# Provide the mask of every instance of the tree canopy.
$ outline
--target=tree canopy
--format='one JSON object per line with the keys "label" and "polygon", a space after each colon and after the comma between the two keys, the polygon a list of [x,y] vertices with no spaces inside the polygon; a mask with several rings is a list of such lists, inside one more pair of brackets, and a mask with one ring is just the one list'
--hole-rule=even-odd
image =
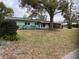
{"label": "tree canopy", "polygon": [[[7,16],[13,16],[13,9],[9,8],[7,8],[1,1],[0,3],[0,38],[6,35],[9,35],[7,36],[12,35],[16,35],[16,32],[18,28],[15,21],[9,20],[7,19],[6,21],[5,18]],[[6,36],[5,39],[7,38]],[[9,38],[8,40],[10,40]],[[15,39],[14,38],[14,40],[15,40]]]}
{"label": "tree canopy", "polygon": [[14,11],[13,13],[13,9],[9,8],[6,8],[5,11],[5,15],[8,16],[13,16]]}
{"label": "tree canopy", "polygon": [[6,7],[3,2],[0,2],[0,23],[4,18],[6,16],[13,16],[13,9],[9,8]]}
{"label": "tree canopy", "polygon": [[[35,9],[39,9],[40,11],[40,9],[44,10],[45,9],[48,13],[50,17],[50,24],[49,28],[52,29],[53,29],[53,18],[55,14],[62,12],[63,16],[65,14],[66,16],[65,12],[66,13],[69,7],[69,3],[65,0],[20,0],[21,2],[21,7],[25,7],[29,5]],[[56,10],[61,10],[59,12],[57,11],[56,13]]]}
{"label": "tree canopy", "polygon": [[46,20],[46,14],[45,16],[44,12],[40,11],[34,9],[34,10],[31,11],[31,13],[28,18],[32,20],[34,18],[40,21],[42,21]]}

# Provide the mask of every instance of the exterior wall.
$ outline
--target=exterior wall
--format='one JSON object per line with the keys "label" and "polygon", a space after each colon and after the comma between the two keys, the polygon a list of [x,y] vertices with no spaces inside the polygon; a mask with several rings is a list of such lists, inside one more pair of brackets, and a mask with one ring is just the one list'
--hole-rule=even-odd
{"label": "exterior wall", "polygon": [[17,25],[25,25],[25,22],[23,21],[17,21]]}
{"label": "exterior wall", "polygon": [[48,29],[49,27],[48,23],[47,25],[46,23],[45,28]]}
{"label": "exterior wall", "polygon": [[[33,21],[22,21],[18,20],[20,21],[16,21],[17,25],[19,28],[20,29],[48,29],[49,27],[49,23],[44,23]],[[54,26],[54,28],[62,28],[62,25],[58,23],[55,23]],[[28,25],[28,23],[29,23],[29,24]]]}
{"label": "exterior wall", "polygon": [[[24,29],[31,29],[35,28],[35,23],[33,22],[26,22],[27,24],[25,24]],[[30,24],[28,24],[28,23],[29,23]]]}
{"label": "exterior wall", "polygon": [[[40,25],[40,22],[39,24],[35,24],[39,22],[30,22],[20,21],[16,21],[17,25],[19,28],[20,29],[35,29],[40,28],[41,23]],[[25,23],[26,23],[26,24],[25,25]],[[28,23],[29,23],[29,24],[28,25]]]}
{"label": "exterior wall", "polygon": [[41,29],[48,29],[49,28],[49,24],[43,23],[41,25]]}
{"label": "exterior wall", "polygon": [[[37,28],[40,28],[40,24],[36,25],[36,22],[29,22],[29,25],[27,24],[25,25],[25,27],[24,27],[25,29],[37,29]],[[28,22],[27,22],[28,23]]]}
{"label": "exterior wall", "polygon": [[30,22],[29,21],[30,25],[34,25],[35,27],[35,22]]}
{"label": "exterior wall", "polygon": [[37,27],[36,28],[40,29],[38,28],[40,28],[40,24],[35,26]]}
{"label": "exterior wall", "polygon": [[41,27],[41,23],[39,23],[35,25],[37,29],[40,29]]}
{"label": "exterior wall", "polygon": [[20,30],[21,29],[22,29],[25,24],[25,22],[23,21],[16,21],[16,23]]}

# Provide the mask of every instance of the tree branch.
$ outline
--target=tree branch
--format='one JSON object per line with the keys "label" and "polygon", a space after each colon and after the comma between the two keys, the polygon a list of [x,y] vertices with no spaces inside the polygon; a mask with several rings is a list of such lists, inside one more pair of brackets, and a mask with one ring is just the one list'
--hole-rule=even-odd
{"label": "tree branch", "polygon": [[55,12],[54,15],[55,15],[59,13],[61,13],[61,11],[57,11],[59,12]]}

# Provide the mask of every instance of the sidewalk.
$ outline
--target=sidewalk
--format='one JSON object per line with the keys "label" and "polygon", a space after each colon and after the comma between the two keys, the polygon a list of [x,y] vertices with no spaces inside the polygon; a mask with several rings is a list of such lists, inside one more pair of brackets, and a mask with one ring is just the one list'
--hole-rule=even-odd
{"label": "sidewalk", "polygon": [[62,57],[62,59],[79,59],[79,48],[75,50],[66,55],[67,56]]}

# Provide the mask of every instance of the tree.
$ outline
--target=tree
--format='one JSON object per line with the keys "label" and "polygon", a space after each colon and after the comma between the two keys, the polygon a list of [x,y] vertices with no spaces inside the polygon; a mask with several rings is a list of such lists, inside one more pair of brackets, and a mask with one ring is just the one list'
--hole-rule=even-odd
{"label": "tree", "polygon": [[[74,3],[73,0],[68,0],[69,4],[66,3],[64,0],[65,3],[68,5],[66,7],[64,7],[64,9],[63,8],[59,8],[65,11],[62,13],[65,18],[67,20],[67,23],[68,23],[68,27],[70,29],[72,28],[72,21],[76,21],[76,14],[74,14],[74,11],[76,11],[76,9],[74,8]],[[67,7],[68,9],[65,9]],[[65,9],[65,10],[64,9]]]}
{"label": "tree", "polygon": [[[15,21],[9,20],[7,19],[6,21],[5,18],[7,16],[13,16],[13,10],[11,8],[7,8],[1,1],[0,4],[0,38],[6,35],[8,36],[12,35],[16,35],[16,32],[18,28]],[[10,39],[9,38],[9,40],[10,40]]]}
{"label": "tree", "polygon": [[[49,13],[49,16],[50,16],[50,26],[49,27],[52,30],[53,29],[53,19],[55,14],[60,13],[61,11],[58,12],[58,11],[56,12],[56,10],[57,10],[59,9],[62,10],[63,13],[65,9],[68,9],[68,2],[66,0],[21,0],[21,5],[22,7],[25,7],[26,5],[29,5],[35,9],[39,9],[40,10],[42,8],[45,9]],[[67,7],[65,8],[65,7]],[[61,3],[62,2],[62,3]],[[64,2],[64,3],[63,2]],[[61,8],[60,8],[61,7]],[[63,9],[63,10],[62,10]]]}
{"label": "tree", "polygon": [[4,4],[1,2],[0,3],[0,24],[4,18],[4,9],[6,8]]}
{"label": "tree", "polygon": [[13,16],[13,9],[9,8],[7,8],[1,1],[0,3],[0,22],[2,22],[4,20],[5,16]]}
{"label": "tree", "polygon": [[34,10],[31,11],[31,13],[28,18],[32,20],[34,18],[40,21],[42,21],[46,20],[46,15],[44,15],[42,11],[39,11],[34,9]]}
{"label": "tree", "polygon": [[73,14],[71,22],[73,22],[77,23],[78,19],[77,21],[77,15],[75,14]]}
{"label": "tree", "polygon": [[12,17],[14,12],[12,11],[14,10],[10,8],[6,8],[5,11],[5,16],[11,16]]}

